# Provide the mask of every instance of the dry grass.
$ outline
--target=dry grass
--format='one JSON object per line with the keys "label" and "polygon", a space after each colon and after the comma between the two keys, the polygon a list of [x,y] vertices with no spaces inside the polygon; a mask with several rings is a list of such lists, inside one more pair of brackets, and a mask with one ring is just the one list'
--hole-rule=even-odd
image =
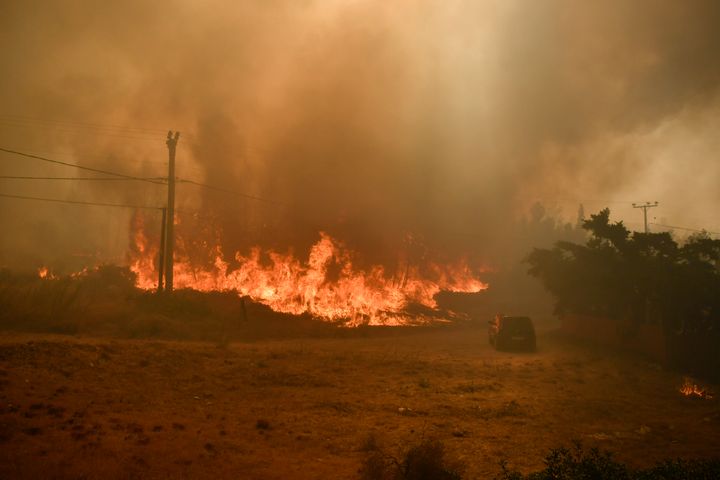
{"label": "dry grass", "polygon": [[23,275],[0,269],[0,329],[24,332],[70,334],[143,339],[149,338],[211,341],[222,349],[232,341],[264,338],[295,337],[302,335],[329,336],[336,334],[337,329],[325,322],[318,321],[306,316],[295,316],[274,312],[266,306],[241,298],[234,292],[200,292],[189,290],[178,290],[171,296],[142,291],[134,287],[134,275],[126,268],[108,265],[99,267],[80,276],[41,279],[34,275]]}
{"label": "dry grass", "polygon": [[716,400],[688,399],[677,393],[683,377],[640,360],[599,352],[589,352],[540,334],[539,354],[498,353],[488,348],[485,330],[447,329],[387,337],[303,339],[224,344],[165,341],[98,339],[11,333],[0,335],[0,478],[227,478],[281,479],[355,478],[366,454],[381,443],[389,452],[403,452],[426,437],[442,441],[447,455],[465,466],[464,478],[493,478],[503,458],[522,471],[541,468],[544,455],[552,448],[575,439],[617,452],[619,459],[643,467],[670,456],[701,457],[716,453],[720,438],[720,409]]}

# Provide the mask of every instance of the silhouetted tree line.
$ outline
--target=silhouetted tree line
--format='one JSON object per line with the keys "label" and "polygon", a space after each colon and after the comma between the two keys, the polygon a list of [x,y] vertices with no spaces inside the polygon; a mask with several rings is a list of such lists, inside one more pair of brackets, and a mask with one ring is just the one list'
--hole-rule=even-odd
{"label": "silhouetted tree line", "polygon": [[720,240],[712,239],[706,234],[695,234],[681,244],[677,243],[668,232],[654,233],[631,232],[620,222],[610,223],[608,208],[582,222],[582,227],[591,234],[585,245],[560,240],[550,249],[536,248],[526,258],[530,275],[539,278],[556,299],[556,313],[586,314],[608,318],[662,324],[668,332],[699,334],[720,334]]}

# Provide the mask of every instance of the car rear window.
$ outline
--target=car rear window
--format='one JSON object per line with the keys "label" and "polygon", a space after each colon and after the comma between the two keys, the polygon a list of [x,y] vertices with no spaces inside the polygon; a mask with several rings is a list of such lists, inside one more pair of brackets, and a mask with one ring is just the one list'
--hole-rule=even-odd
{"label": "car rear window", "polygon": [[516,329],[525,329],[532,328],[532,324],[529,317],[504,317],[502,323],[504,327]]}

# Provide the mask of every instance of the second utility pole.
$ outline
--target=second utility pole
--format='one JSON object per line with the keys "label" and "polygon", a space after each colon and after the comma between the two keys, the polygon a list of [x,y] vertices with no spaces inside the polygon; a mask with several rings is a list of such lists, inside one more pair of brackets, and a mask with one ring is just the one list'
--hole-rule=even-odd
{"label": "second utility pole", "polygon": [[158,262],[158,283],[157,292],[162,294],[163,290],[164,277],[165,257],[165,252],[166,244],[165,240],[166,234],[166,224],[167,210],[166,208],[162,208],[161,228],[160,237],[159,255]]}
{"label": "second utility pole", "polygon": [[173,288],[173,262],[174,240],[174,214],[175,192],[175,157],[176,147],[180,133],[176,131],[173,137],[173,132],[169,130],[166,142],[168,148],[169,156],[168,185],[168,194],[167,207],[165,249],[164,255],[165,257],[165,288],[166,292],[172,292]]}
{"label": "second utility pole", "polygon": [[637,205],[639,204],[632,203],[632,207],[635,208],[641,208],[643,209],[644,217],[644,233],[648,233],[647,211],[649,207],[650,208],[658,206],[660,204],[656,201],[653,203],[647,202],[644,204]]}

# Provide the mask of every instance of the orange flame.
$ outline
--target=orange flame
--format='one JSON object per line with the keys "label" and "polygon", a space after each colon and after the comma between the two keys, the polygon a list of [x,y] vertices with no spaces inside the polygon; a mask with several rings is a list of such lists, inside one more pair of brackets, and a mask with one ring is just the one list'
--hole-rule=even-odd
{"label": "orange flame", "polygon": [[705,388],[701,387],[690,378],[686,376],[683,381],[683,385],[681,386],[680,391],[683,395],[688,396],[695,396],[707,399],[712,399],[713,395]]}
{"label": "orange flame", "polygon": [[53,279],[54,275],[50,272],[48,268],[44,266],[43,266],[38,269],[38,274],[39,278],[44,279]]}
{"label": "orange flame", "polygon": [[[306,261],[300,261],[292,255],[269,251],[263,253],[259,247],[253,247],[247,255],[235,254],[240,267],[232,271],[219,246],[214,247],[214,264],[210,267],[196,267],[177,250],[173,272],[175,288],[189,288],[201,291],[235,291],[269,307],[275,311],[297,315],[307,313],[315,317],[332,321],[342,321],[346,326],[371,325],[405,325],[417,320],[402,312],[411,304],[418,304],[434,310],[438,308],[435,296],[440,290],[455,292],[478,292],[487,288],[486,284],[474,277],[465,262],[447,266],[432,264],[424,269],[430,272],[422,275],[417,267],[404,266],[402,276],[389,275],[383,266],[375,265],[366,270],[355,269],[352,259],[353,255],[340,243],[324,232],[320,232],[320,239],[311,248]],[[158,249],[148,247],[148,240],[141,228],[135,231],[134,239],[137,256],[131,263],[131,270],[137,274],[137,287],[149,290],[157,287],[154,261]]]}

